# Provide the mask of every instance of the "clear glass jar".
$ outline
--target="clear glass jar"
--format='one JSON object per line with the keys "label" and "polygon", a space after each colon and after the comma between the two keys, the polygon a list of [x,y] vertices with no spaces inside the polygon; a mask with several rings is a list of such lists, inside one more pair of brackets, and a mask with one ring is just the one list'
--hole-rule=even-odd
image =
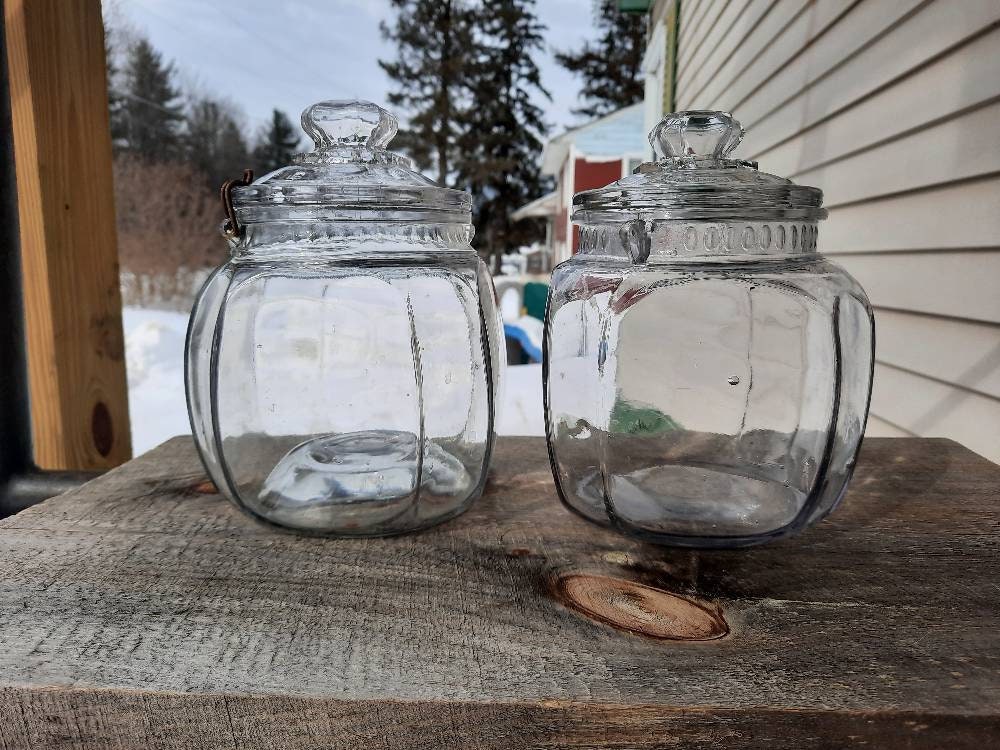
{"label": "clear glass jar", "polygon": [[310,106],[302,115],[302,126],[315,142],[315,150],[255,182],[230,188],[225,228],[232,256],[206,283],[193,309],[186,346],[186,385],[192,429],[205,467],[218,488],[241,508],[259,520],[300,532],[350,536],[397,534],[429,526],[461,513],[483,490],[493,440],[494,402],[503,364],[491,278],[473,249],[469,194],[440,187],[413,170],[408,159],[385,149],[398,128],[394,116],[371,103],[329,101]]}
{"label": "clear glass jar", "polygon": [[825,217],[821,191],[756,171],[757,164],[727,158],[744,134],[738,122],[723,112],[686,112],[668,115],[649,135],[658,159],[610,186],[575,195],[573,220],[580,227],[580,252],[553,272],[545,326],[544,388],[547,437],[552,466],[561,500],[580,515],[638,538],[676,546],[729,547],[751,545],[793,533],[825,517],[844,495],[864,431],[872,380],[874,333],[870,304],[856,280],[816,251],[817,221]]}

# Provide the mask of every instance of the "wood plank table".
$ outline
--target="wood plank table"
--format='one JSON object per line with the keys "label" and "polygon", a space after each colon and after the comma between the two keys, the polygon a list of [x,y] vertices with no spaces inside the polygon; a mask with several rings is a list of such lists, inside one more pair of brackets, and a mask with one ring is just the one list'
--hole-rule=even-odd
{"label": "wood plank table", "polygon": [[322,540],[271,532],[232,509],[207,483],[189,439],[179,438],[79,489],[0,522],[0,748],[592,748],[988,748],[1000,746],[1000,468],[952,442],[932,439],[866,439],[852,490],[834,517],[796,538],[748,551],[694,553],[635,543],[577,518],[558,505],[541,439],[501,438],[488,493],[469,513],[430,532],[387,540]]}

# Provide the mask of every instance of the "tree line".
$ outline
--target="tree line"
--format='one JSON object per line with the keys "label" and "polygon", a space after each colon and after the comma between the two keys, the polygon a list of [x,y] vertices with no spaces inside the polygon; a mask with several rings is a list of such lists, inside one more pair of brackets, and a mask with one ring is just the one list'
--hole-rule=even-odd
{"label": "tree line", "polygon": [[[391,0],[396,16],[393,24],[382,23],[382,36],[395,44],[396,57],[378,62],[395,84],[388,101],[410,115],[408,129],[400,135],[400,145],[412,155],[420,168],[432,171],[438,182],[472,192],[476,234],[473,243],[483,254],[496,259],[504,253],[542,238],[543,228],[538,222],[513,222],[511,212],[552,188],[539,172],[539,158],[549,127],[536,101],[552,97],[544,85],[534,57],[544,49],[545,26],[538,19],[535,0]],[[598,37],[575,50],[557,52],[556,62],[582,78],[581,105],[573,113],[591,119],[642,99],[641,59],[645,41],[644,17],[620,13],[614,0],[593,0],[593,10]]]}
{"label": "tree line", "polygon": [[252,164],[260,174],[288,165],[300,142],[296,129],[284,112],[274,108],[270,122],[257,133],[253,144],[248,144],[240,114],[232,102],[204,94],[183,95],[176,81],[176,73],[173,63],[167,62],[145,37],[138,37],[117,53],[109,53],[109,105],[112,140],[116,155],[134,156],[149,162],[160,163],[176,161],[189,163],[202,173],[213,190],[226,179],[236,176]]}
{"label": "tree line", "polygon": [[203,92],[182,90],[175,67],[144,37],[126,29],[106,28],[105,33],[108,68],[109,119],[113,146],[116,211],[123,294],[126,304],[185,307],[208,269],[223,263],[226,251],[218,232],[222,214],[217,191],[224,180],[240,175],[248,166],[261,175],[287,164],[300,145],[298,131],[284,112],[274,109],[270,121],[249,139],[242,114],[230,101]]}
{"label": "tree line", "polygon": [[[545,27],[538,19],[535,0],[391,0],[395,18],[381,27],[382,36],[394,43],[395,57],[377,61],[393,82],[388,103],[397,109],[405,126],[391,147],[406,152],[441,184],[472,192],[477,250],[493,257],[540,239],[544,229],[535,222],[511,222],[510,213],[552,188],[539,172],[539,156],[549,128],[538,102],[550,97],[535,59],[544,48]],[[241,111],[227,99],[197,91],[183,91],[174,64],[165,60],[145,36],[108,28],[109,112],[114,151],[120,261],[133,290],[125,289],[127,303],[156,304],[166,298],[191,296],[192,273],[220,264],[225,252],[216,232],[220,217],[217,191],[222,182],[250,167],[259,175],[288,164],[300,145],[300,134],[285,112],[274,108],[270,121],[249,138]],[[557,62],[582,78],[580,117],[592,118],[640,100],[642,93],[640,62],[645,36],[643,19],[618,12],[615,0],[592,0],[598,38],[556,55]]]}

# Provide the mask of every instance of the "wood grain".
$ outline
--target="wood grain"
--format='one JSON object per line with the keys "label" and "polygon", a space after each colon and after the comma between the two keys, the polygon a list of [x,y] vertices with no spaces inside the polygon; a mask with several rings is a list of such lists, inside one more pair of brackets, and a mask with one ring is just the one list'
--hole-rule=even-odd
{"label": "wood grain", "polygon": [[[189,440],[180,438],[76,491],[0,521],[0,748],[403,747],[473,748],[846,748],[984,748],[1000,734],[1000,467],[947,440],[867,439],[849,497],[832,518],[793,539],[746,551],[685,552],[633,542],[567,513],[556,500],[542,440],[500,439],[488,492],[466,515],[426,533],[391,539],[323,540],[276,533],[254,523],[210,491]],[[697,636],[690,640],[665,639],[641,630],[651,625]]]}
{"label": "wood grain", "polygon": [[100,0],[4,0],[5,41],[10,83],[24,289],[32,423],[35,460],[42,468],[84,470],[109,468],[131,456],[118,269],[102,18]]}

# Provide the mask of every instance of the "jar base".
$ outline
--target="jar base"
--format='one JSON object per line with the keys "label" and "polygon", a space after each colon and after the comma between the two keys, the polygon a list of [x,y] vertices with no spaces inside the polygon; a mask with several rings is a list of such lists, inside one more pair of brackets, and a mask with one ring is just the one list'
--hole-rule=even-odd
{"label": "jar base", "polygon": [[[795,524],[808,502],[809,494],[767,477],[734,472],[732,468],[697,465],[669,464],[608,476],[609,498],[599,471],[594,471],[581,478],[573,489],[573,499],[564,499],[565,504],[588,520],[614,528],[630,536],[662,545],[697,548],[725,548],[750,546],[766,542],[794,532],[799,527]],[[599,514],[584,512],[601,506],[604,512]]]}
{"label": "jar base", "polygon": [[461,461],[435,442],[421,439],[412,432],[393,430],[369,430],[320,436],[298,443],[280,458],[254,497],[240,497],[247,510],[270,523],[297,531],[346,536],[381,536],[408,532],[444,520],[456,506],[463,509],[476,484]]}

